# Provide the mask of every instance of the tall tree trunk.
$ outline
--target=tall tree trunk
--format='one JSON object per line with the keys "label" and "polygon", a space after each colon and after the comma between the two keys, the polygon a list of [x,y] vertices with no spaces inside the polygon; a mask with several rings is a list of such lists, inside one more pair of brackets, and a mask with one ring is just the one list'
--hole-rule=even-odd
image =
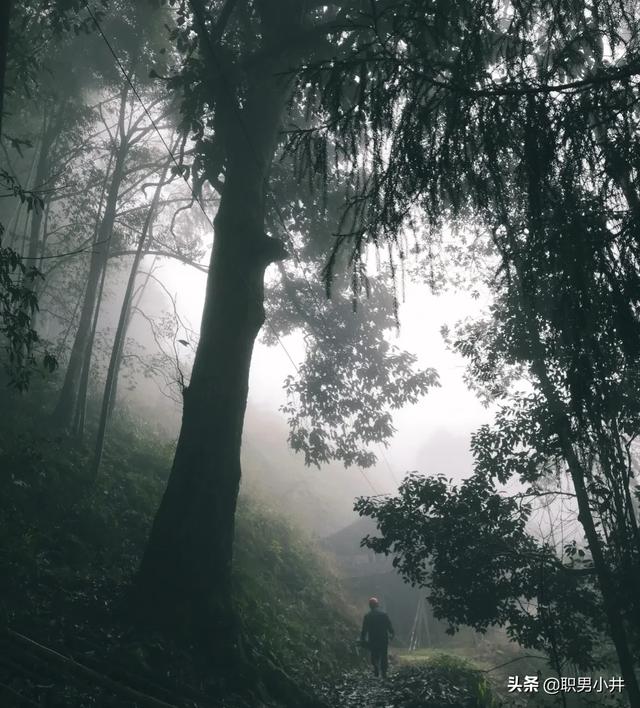
{"label": "tall tree trunk", "polygon": [[107,425],[113,396],[118,375],[126,335],[136,279],[148,239],[156,213],[162,189],[166,182],[166,178],[170,163],[166,162],[147,213],[130,272],[122,304],[109,363],[101,407],[92,466],[92,472],[94,479],[98,475],[103,453]]}
{"label": "tall tree trunk", "polygon": [[588,476],[574,448],[570,422],[562,402],[548,374],[545,348],[538,328],[535,304],[527,290],[527,277],[519,264],[515,262],[519,291],[518,295],[525,315],[533,349],[532,367],[555,423],[555,428],[563,455],[573,483],[579,514],[578,518],[584,530],[602,597],[603,606],[608,622],[610,636],[614,644],[621,672],[628,695],[631,708],[640,708],[640,688],[635,672],[635,665],[622,615],[614,578],[604,552],[603,545],[592,514],[586,483]]}
{"label": "tall tree trunk", "polygon": [[[47,113],[53,111],[49,105],[50,111],[45,110],[37,164],[34,181],[31,188],[41,194],[41,204],[35,205],[31,211],[29,238],[26,251],[28,265],[36,267],[40,258],[44,255],[44,243],[43,222],[50,206],[49,192],[42,189],[50,174],[51,168],[51,152],[60,123],[53,115],[49,117]],[[40,299],[41,293],[40,282],[37,278],[29,277],[27,283]],[[38,310],[36,309],[31,316],[31,327],[37,331]]]}
{"label": "tall tree trunk", "polygon": [[[636,625],[640,619],[640,567],[638,563],[640,548],[640,533],[630,491],[631,476],[622,442],[622,435],[614,418],[613,435],[602,429],[602,421],[597,419],[597,414],[593,426],[598,434],[598,446],[604,452],[600,456],[600,461],[606,476],[613,487],[614,493],[612,497],[616,504],[616,519],[619,527],[616,542],[623,566],[631,584],[632,610]],[[626,130],[626,126],[614,126],[612,137],[608,132],[602,117],[591,115],[594,135],[600,146],[605,170],[623,195],[630,213],[637,226],[640,222],[640,199],[636,182],[632,169],[618,145],[618,138],[625,142],[625,135],[616,135],[617,131]],[[630,320],[634,318],[633,305],[627,293],[620,293],[619,300],[620,316]],[[622,348],[631,360],[637,356],[634,344],[624,340],[624,328],[620,326],[619,331],[622,337]],[[599,64],[602,64],[602,40],[600,40]],[[613,284],[613,292],[617,292],[617,285]]]}
{"label": "tall tree trunk", "polygon": [[[128,145],[125,139],[118,147],[113,172],[106,201],[105,211],[93,245],[85,295],[77,330],[63,384],[54,413],[54,420],[60,427],[70,429],[74,419],[83,363],[87,355],[87,349],[90,342],[91,324],[97,304],[98,287],[103,271],[107,265],[110,238],[113,230],[117,209],[118,194],[124,174],[124,165],[128,149]],[[125,91],[120,115],[123,116],[126,97]]]}
{"label": "tall tree trunk", "polygon": [[[77,398],[72,428],[74,436],[79,440],[83,438],[85,425],[88,388],[92,354],[99,315],[99,306],[94,311],[90,333],[83,359]],[[102,185],[96,218],[93,241],[97,241],[102,215],[102,210],[111,174],[111,168],[113,161],[113,154],[111,154]],[[107,268],[102,271],[96,299],[99,304],[102,300]]]}
{"label": "tall tree trunk", "polygon": [[69,428],[73,420],[76,407],[82,366],[88,353],[92,320],[96,310],[98,287],[102,274],[107,265],[108,249],[108,241],[113,229],[115,214],[115,202],[121,178],[115,171],[112,183],[112,189],[98,235],[93,247],[87,279],[87,286],[79,321],[64,380],[54,415],[57,424],[64,428]]}
{"label": "tall tree trunk", "polygon": [[4,97],[6,86],[5,82],[9,39],[10,22],[13,0],[3,0],[0,3],[0,138],[2,135],[2,124],[4,105]]}
{"label": "tall tree trunk", "polygon": [[81,368],[80,380],[79,382],[72,427],[73,435],[80,441],[83,439],[85,430],[89,383],[92,357],[100,311],[106,277],[107,269],[106,263],[100,276],[100,280],[96,297],[96,303],[93,314],[91,328],[84,350]]}
{"label": "tall tree trunk", "polygon": [[[532,348],[531,361],[533,373],[537,379],[553,420],[561,451],[571,477],[578,507],[578,518],[584,530],[602,598],[603,607],[609,626],[609,634],[614,644],[621,672],[632,708],[640,708],[640,686],[638,682],[624,618],[620,608],[620,597],[613,572],[592,513],[587,484],[590,478],[590,470],[583,465],[575,449],[575,438],[572,432],[570,414],[549,374],[550,355],[540,329],[540,313],[544,311],[539,307],[538,292],[544,292],[544,285],[540,283],[535,269],[528,269],[525,259],[521,257],[522,245],[517,243],[509,226],[508,212],[503,204],[503,222],[507,229],[510,256],[502,255],[513,264],[516,274],[514,288],[522,309]],[[544,237],[543,202],[545,195],[540,176],[544,174],[539,147],[540,124],[538,118],[538,107],[532,95],[527,100],[527,129],[524,142],[524,152],[528,178],[527,193],[528,204],[527,223],[529,230],[538,236],[541,242]]]}
{"label": "tall tree trunk", "polygon": [[[45,111],[44,121],[40,143],[36,169],[32,188],[36,191],[41,191],[50,171],[50,152],[56,136],[56,127],[58,123],[53,117],[48,117]],[[40,249],[40,236],[44,210],[48,202],[48,198],[43,196],[43,206],[34,207],[31,212],[30,231],[26,254],[30,265],[36,265]]]}
{"label": "tall tree trunk", "polygon": [[[132,298],[130,305],[125,328],[128,329],[132,314],[138,307],[151,278],[153,268],[158,256],[156,255],[153,259],[150,269],[146,272],[144,281],[136,290]],[[107,421],[111,419],[117,400],[119,379],[117,374],[113,383],[113,385]],[[116,372],[120,372],[123,356],[123,349],[122,347],[115,365]]]}
{"label": "tall tree trunk", "polygon": [[264,272],[267,264],[285,256],[281,243],[265,236],[265,181],[272,158],[289,87],[284,80],[275,76],[273,69],[263,67],[261,75],[254,75],[241,116],[235,115],[226,138],[227,156],[225,180],[214,225],[214,239],[200,336],[189,386],[185,389],[182,425],[168,485],[155,518],[133,593],[138,607],[153,622],[190,635],[214,652],[236,644],[238,633],[231,600],[231,576],[235,513],[241,473],[240,452],[253,343],[264,321]]}
{"label": "tall tree trunk", "polygon": [[[25,229],[29,219],[29,211],[26,203],[21,200],[15,200],[14,210],[9,222],[8,231],[9,238],[8,245],[15,250],[18,246],[19,236],[21,228],[21,223],[22,217],[24,214],[24,227]],[[33,153],[30,164],[28,175],[26,182],[28,184],[32,184],[37,163],[38,153],[37,148]]]}

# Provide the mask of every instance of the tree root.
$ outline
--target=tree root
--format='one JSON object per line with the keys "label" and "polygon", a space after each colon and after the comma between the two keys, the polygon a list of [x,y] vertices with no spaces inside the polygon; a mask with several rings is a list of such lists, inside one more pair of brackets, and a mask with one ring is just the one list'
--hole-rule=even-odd
{"label": "tree root", "polygon": [[271,661],[263,657],[264,665],[260,672],[267,691],[269,695],[289,708],[299,708],[303,706],[306,708],[330,708],[325,703],[306,691],[290,676],[285,671],[278,667]]}

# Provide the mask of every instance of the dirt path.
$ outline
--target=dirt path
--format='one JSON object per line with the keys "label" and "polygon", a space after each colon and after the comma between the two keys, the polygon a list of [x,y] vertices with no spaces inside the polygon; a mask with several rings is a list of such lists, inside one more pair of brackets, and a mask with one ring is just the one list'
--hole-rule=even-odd
{"label": "dirt path", "polygon": [[343,675],[342,679],[326,691],[325,697],[328,704],[337,708],[480,708],[483,704],[478,692],[480,676],[458,675],[449,671],[443,671],[441,667],[420,666],[422,667],[402,667],[389,674],[388,680],[381,680],[364,671],[350,672]]}

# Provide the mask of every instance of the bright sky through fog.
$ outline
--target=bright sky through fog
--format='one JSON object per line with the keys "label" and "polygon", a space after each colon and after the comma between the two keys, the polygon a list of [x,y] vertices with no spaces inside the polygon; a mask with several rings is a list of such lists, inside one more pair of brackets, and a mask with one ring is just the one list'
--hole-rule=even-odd
{"label": "bright sky through fog", "polygon": [[[391,335],[395,344],[417,355],[420,365],[438,369],[442,386],[433,390],[416,405],[409,406],[395,414],[396,435],[385,455],[397,478],[401,478],[404,472],[415,469],[425,473],[442,473],[456,477],[466,476],[470,471],[469,436],[479,425],[490,420],[491,415],[466,388],[462,379],[463,360],[447,350],[440,333],[442,324],[453,325],[456,321],[479,311],[479,302],[466,293],[448,293],[437,296],[431,295],[426,285],[408,285],[400,312],[401,326],[399,335]],[[249,406],[282,417],[278,410],[283,400],[282,381],[295,369],[281,346],[269,347],[257,342],[251,372]],[[192,268],[171,262],[163,264],[160,276],[170,292],[177,293],[179,309],[197,330],[200,322],[206,276]],[[381,462],[377,469],[368,471],[367,475],[379,491],[392,491],[394,486],[389,469]],[[294,361],[300,362],[304,354],[300,338],[288,337],[283,342]],[[365,480],[355,469],[344,472],[357,478],[356,493],[371,493]]]}

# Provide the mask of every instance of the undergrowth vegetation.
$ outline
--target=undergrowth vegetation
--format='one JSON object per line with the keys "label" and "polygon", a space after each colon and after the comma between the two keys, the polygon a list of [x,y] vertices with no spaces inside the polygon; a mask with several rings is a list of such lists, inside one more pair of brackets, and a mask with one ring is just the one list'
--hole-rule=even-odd
{"label": "undergrowth vegetation", "polygon": [[[1,621],[9,628],[123,684],[164,698],[170,705],[247,707],[261,704],[233,697],[238,686],[228,686],[193,649],[137,627],[125,612],[126,589],[137,568],[154,513],[163,491],[172,457],[172,444],[132,415],[118,411],[100,475],[95,480],[88,474],[90,450],[58,431],[48,415],[47,395],[31,393],[29,400],[16,395],[6,398],[0,422],[0,577]],[[283,671],[299,685],[323,698],[327,707],[353,708],[368,700],[373,705],[475,708],[494,705],[482,676],[474,668],[450,658],[418,667],[400,666],[387,686],[371,681],[366,651],[357,648],[358,618],[346,599],[328,560],[317,551],[310,537],[260,500],[241,495],[237,517],[235,564],[235,602],[250,652]],[[131,707],[142,705],[72,672],[62,678],[58,667],[48,667],[36,656],[24,655],[0,632],[0,686],[34,698],[36,703],[59,708],[71,706]],[[177,700],[187,695],[192,703]]]}
{"label": "undergrowth vegetation", "polygon": [[236,569],[237,603],[244,624],[263,652],[287,667],[290,673],[309,680],[335,675],[354,662],[358,628],[354,621],[354,612],[341,593],[338,581],[323,558],[315,552],[309,539],[297,528],[264,507],[241,496],[237,520],[236,545]]}
{"label": "undergrowth vegetation", "polygon": [[332,688],[327,698],[328,705],[349,708],[500,708],[504,705],[497,701],[485,677],[468,663],[455,658],[445,656],[421,665],[404,665],[390,675],[389,680],[384,682],[373,681],[368,673],[355,672],[348,674]]}
{"label": "undergrowth vegetation", "polygon": [[[132,672],[145,671],[191,685],[196,681],[188,647],[170,647],[164,639],[146,637],[143,642],[119,613],[128,583],[136,569],[170,468],[172,446],[132,416],[118,412],[100,476],[94,481],[88,474],[89,450],[56,430],[54,422],[47,418],[47,398],[31,394],[28,402],[18,396],[6,397],[0,422],[0,589],[4,622],[17,631],[64,652],[73,652],[79,661],[104,658],[112,669],[114,656]],[[238,610],[249,645],[300,682],[308,685],[343,669],[354,661],[357,628],[330,568],[302,533],[256,500],[241,498],[237,523],[235,584]],[[107,700],[70,698],[68,685],[59,705],[111,705]]]}

